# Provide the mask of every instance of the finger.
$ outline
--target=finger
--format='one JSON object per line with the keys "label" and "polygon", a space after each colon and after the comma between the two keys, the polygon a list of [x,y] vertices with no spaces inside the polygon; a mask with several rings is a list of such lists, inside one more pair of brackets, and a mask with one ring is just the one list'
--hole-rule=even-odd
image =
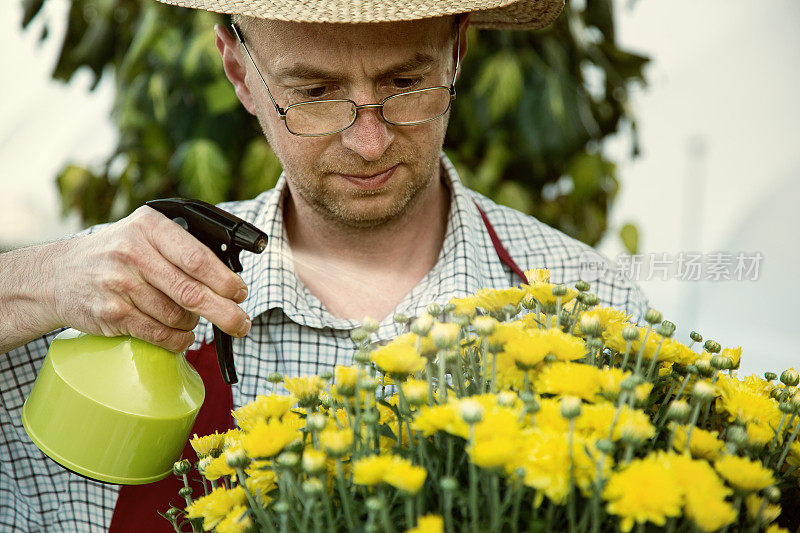
{"label": "finger", "polygon": [[247,294],[247,286],[239,275],[233,272],[205,245],[176,223],[159,213],[159,221],[153,228],[148,237],[153,245],[160,254],[170,262],[179,268],[189,276],[199,281],[221,296],[239,303],[245,299]]}
{"label": "finger", "polygon": [[179,330],[192,331],[197,325],[199,321],[199,315],[181,307],[159,290],[143,280],[128,296],[134,306],[144,313],[168,327]]}
{"label": "finger", "polygon": [[146,282],[160,291],[180,307],[204,317],[230,335],[240,337],[245,335],[250,329],[250,320],[246,313],[233,301],[218,294],[195,278],[189,276],[183,271],[157,254],[154,254],[145,261],[146,267],[140,272]]}
{"label": "finger", "polygon": [[129,335],[164,348],[175,353],[186,351],[193,344],[195,336],[193,332],[176,329],[168,327],[149,316],[137,308],[132,307],[124,321],[123,325]]}

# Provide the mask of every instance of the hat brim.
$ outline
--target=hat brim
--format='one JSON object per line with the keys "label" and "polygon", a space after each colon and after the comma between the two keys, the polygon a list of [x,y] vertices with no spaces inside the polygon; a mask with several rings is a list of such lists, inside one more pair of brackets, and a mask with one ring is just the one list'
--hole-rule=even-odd
{"label": "hat brim", "polygon": [[357,2],[348,0],[158,0],[166,4],[228,14],[240,14],[257,18],[297,22],[332,23],[366,23],[408,21],[466,13],[470,13],[470,23],[473,27],[488,29],[509,29],[528,30],[542,28],[554,21],[563,8],[564,0],[365,0]]}

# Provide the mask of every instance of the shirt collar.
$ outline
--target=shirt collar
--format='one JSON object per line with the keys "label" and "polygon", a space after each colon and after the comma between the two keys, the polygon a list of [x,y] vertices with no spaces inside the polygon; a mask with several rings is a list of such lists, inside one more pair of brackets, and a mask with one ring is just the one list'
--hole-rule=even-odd
{"label": "shirt collar", "polygon": [[[430,303],[435,302],[443,306],[452,298],[469,295],[484,287],[505,288],[508,282],[473,200],[483,198],[463,186],[454,167],[447,157],[441,153],[442,177],[451,192],[450,210],[444,242],[436,263],[426,276],[411,290],[396,308],[396,312],[412,317],[421,315]],[[242,254],[243,278],[251,292],[241,307],[254,319],[272,309],[280,309],[291,320],[302,326],[348,330],[358,327],[361,321],[334,317],[305,287],[296,276],[283,220],[283,206],[288,189],[285,175],[281,174],[273,190],[263,193],[263,201],[253,223],[269,235],[267,249],[261,254]],[[389,315],[382,322],[376,336],[380,338],[390,338],[400,333],[398,326]],[[211,328],[209,324],[205,338],[211,339]]]}

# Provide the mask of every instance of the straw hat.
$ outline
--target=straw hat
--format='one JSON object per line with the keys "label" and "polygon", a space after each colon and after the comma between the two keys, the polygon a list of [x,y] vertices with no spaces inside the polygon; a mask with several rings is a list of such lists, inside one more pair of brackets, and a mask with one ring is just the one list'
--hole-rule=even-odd
{"label": "straw hat", "polygon": [[562,10],[564,0],[158,0],[167,4],[222,13],[247,15],[258,18],[298,22],[343,23],[387,22],[413,20],[465,13],[470,13],[470,23],[473,27],[492,29],[536,29],[549,25]]}

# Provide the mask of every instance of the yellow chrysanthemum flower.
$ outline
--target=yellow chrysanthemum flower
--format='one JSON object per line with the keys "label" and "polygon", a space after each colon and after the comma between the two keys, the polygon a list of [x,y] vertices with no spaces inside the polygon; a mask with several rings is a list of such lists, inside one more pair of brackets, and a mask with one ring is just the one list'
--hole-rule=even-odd
{"label": "yellow chrysanthemum flower", "polygon": [[269,503],[272,499],[267,495],[277,487],[275,472],[269,467],[260,462],[254,461],[245,470],[246,476],[246,483],[249,490],[259,498],[263,504]]}
{"label": "yellow chrysanthemum flower", "polygon": [[353,431],[349,428],[345,428],[340,430],[336,429],[326,429],[320,433],[320,443],[327,453],[332,456],[341,456],[347,453],[352,445],[353,441]]}
{"label": "yellow chrysanthemum flower", "polygon": [[251,429],[246,434],[242,436],[242,446],[249,457],[254,458],[269,458],[274,456],[281,452],[287,445],[297,439],[301,438],[301,434],[296,427],[283,423],[278,420],[272,419],[267,422],[261,421],[256,422]]}
{"label": "yellow chrysanthemum flower", "polygon": [[466,438],[469,432],[468,426],[461,418],[451,403],[446,405],[422,406],[416,416],[412,425],[413,429],[422,432],[423,436],[429,436],[439,431],[444,431],[448,433]]}
{"label": "yellow chrysanthemum flower", "polygon": [[244,533],[255,529],[255,524],[250,516],[247,512],[248,507],[244,505],[238,505],[233,507],[223,520],[219,522],[215,528],[215,533]]}
{"label": "yellow chrysanthemum flower", "polygon": [[736,488],[743,491],[757,491],[773,485],[775,482],[773,471],[764,467],[760,462],[751,460],[747,458],[728,455],[715,462],[714,466],[718,473],[730,484]]}
{"label": "yellow chrysanthemum flower", "polygon": [[216,431],[212,434],[199,437],[195,433],[192,439],[189,440],[190,444],[199,458],[202,458],[208,456],[218,456],[222,451],[225,440],[225,434],[220,434]]}
{"label": "yellow chrysanthemum flower", "polygon": [[247,497],[243,488],[238,486],[231,490],[221,487],[214,489],[210,494],[200,497],[193,502],[186,508],[187,518],[203,518],[203,526],[204,530],[211,530],[221,522],[236,506],[243,506],[247,504]]}
{"label": "yellow chrysanthemum flower", "polygon": [[383,482],[387,471],[396,458],[391,455],[371,455],[357,460],[352,463],[353,483],[360,485],[371,486]]}
{"label": "yellow chrysanthemum flower", "polygon": [[[754,494],[751,494],[746,497],[745,502],[748,516],[754,520],[759,517],[759,524],[763,526],[775,521],[780,515],[782,510],[780,506],[776,504],[764,503],[764,496],[758,496]],[[761,511],[759,516],[759,509]]]}
{"label": "yellow chrysanthemum flower", "polygon": [[[681,354],[678,353],[677,343],[658,335],[655,331],[651,330],[647,337],[643,358],[647,360],[651,360],[658,350],[657,360],[667,362],[681,362],[677,359]],[[629,324],[619,323],[612,323],[603,331],[602,338],[606,346],[620,353],[624,353],[628,342],[622,338],[622,330]],[[631,357],[635,357],[640,350],[646,333],[646,328],[639,327],[639,338],[632,342],[630,349]]]}
{"label": "yellow chrysanthemum flower", "polygon": [[300,405],[305,405],[317,401],[324,386],[324,382],[319,376],[315,376],[291,378],[284,381],[284,385],[287,390],[297,398]]}
{"label": "yellow chrysanthemum flower", "polygon": [[227,450],[241,445],[241,434],[239,429],[230,429],[223,434],[224,437],[223,442],[223,449]]}
{"label": "yellow chrysanthemum flower", "polygon": [[536,377],[534,388],[541,394],[565,395],[576,396],[590,402],[595,402],[601,389],[601,375],[602,371],[593,366],[576,363],[562,363],[558,362],[547,366]]}
{"label": "yellow chrysanthemum flower", "polygon": [[551,274],[549,269],[532,269],[524,271],[525,276],[529,283],[549,283],[551,278]]}
{"label": "yellow chrysanthemum flower", "polygon": [[[356,387],[359,377],[359,369],[355,367],[349,367],[340,365],[336,365],[334,371],[334,380],[336,393],[347,397],[355,395]],[[363,370],[361,374],[363,377]]]}
{"label": "yellow chrysanthemum flower", "polygon": [[600,391],[602,395],[608,398],[613,399],[619,395],[621,383],[631,375],[631,372],[624,371],[619,368],[604,368],[600,376]]}
{"label": "yellow chrysanthemum flower", "polygon": [[730,358],[733,363],[733,368],[738,368],[740,364],[741,357],[742,347],[738,347],[734,348],[727,347],[723,348],[720,354],[721,356]]}
{"label": "yellow chrysanthemum flower", "polygon": [[247,431],[258,421],[266,421],[272,418],[282,418],[297,402],[297,397],[290,395],[277,395],[273,394],[268,396],[260,395],[254,400],[231,412],[238,425],[242,430]]}
{"label": "yellow chrysanthemum flower", "polygon": [[417,349],[417,341],[418,337],[412,333],[408,333],[400,336],[391,341],[387,344],[378,348],[371,353],[371,359],[381,371],[390,375],[403,376],[422,370],[424,368],[426,361],[419,353]]}
{"label": "yellow chrysanthemum flower", "polygon": [[206,479],[213,480],[219,479],[220,477],[233,475],[236,473],[234,469],[228,466],[226,460],[224,453],[206,464],[202,472],[202,473]]}
{"label": "yellow chrysanthemum flower", "polygon": [[665,526],[666,518],[680,516],[682,503],[682,489],[674,474],[661,458],[661,454],[652,454],[644,458],[635,460],[618,472],[611,474],[602,496],[608,501],[607,508],[608,512],[621,518],[620,528],[625,532],[629,532],[635,523],[651,522],[659,526]]}
{"label": "yellow chrysanthemum flower", "polygon": [[510,441],[506,438],[493,438],[477,441],[473,445],[467,447],[467,452],[472,463],[482,468],[491,469],[503,468],[516,458],[518,452],[518,443],[514,441]]}
{"label": "yellow chrysanthemum flower", "polygon": [[735,522],[738,513],[725,499],[733,492],[719,478],[711,466],[704,460],[695,460],[686,455],[678,455],[671,453],[661,455],[664,462],[675,475],[684,492],[684,512],[695,524],[701,530],[707,532],[715,531]]}
{"label": "yellow chrysanthemum flower", "polygon": [[403,392],[408,401],[413,405],[420,405],[424,403],[428,400],[428,396],[429,388],[426,380],[408,379],[401,386]]}
{"label": "yellow chrysanthemum flower", "polygon": [[732,377],[720,375],[716,384],[720,394],[717,400],[717,406],[729,414],[728,419],[732,422],[736,420],[746,423],[756,423],[767,424],[776,430],[781,416],[778,404],[775,400],[755,391],[746,383]]}
{"label": "yellow chrysanthemum flower", "polygon": [[506,305],[510,305],[514,306],[518,305],[525,294],[525,291],[519,288],[495,289],[484,288],[479,290],[474,296],[474,302],[476,307],[480,307],[489,313],[499,313]]}
{"label": "yellow chrysanthemum flower", "polygon": [[461,298],[452,298],[448,304],[454,306],[452,313],[455,315],[471,317],[475,316],[477,304],[473,295]]}
{"label": "yellow chrysanthemum flower", "polygon": [[420,516],[416,527],[406,530],[406,533],[443,533],[444,527],[444,523],[442,517],[438,515],[429,514],[429,515]]}
{"label": "yellow chrysanthemum flower", "polygon": [[775,431],[765,424],[753,423],[748,423],[746,426],[746,432],[749,443],[754,446],[761,447],[767,446],[772,440],[775,434]]}
{"label": "yellow chrysanthemum flower", "polygon": [[[553,294],[553,290],[557,285],[547,282],[534,282],[527,285],[523,284],[522,287],[525,291],[525,295],[533,297],[544,309],[547,313],[552,314],[556,311],[555,307],[558,302],[558,297]],[[560,297],[560,301],[562,306],[574,299],[577,295],[576,291],[568,288],[566,294]]]}
{"label": "yellow chrysanthemum flower", "polygon": [[388,484],[408,494],[415,494],[420,490],[426,479],[427,475],[427,471],[422,467],[414,465],[408,461],[399,457],[395,457],[384,475],[384,481]]}
{"label": "yellow chrysanthemum flower", "polygon": [[776,524],[771,524],[770,526],[766,528],[765,533],[791,533],[788,529],[781,527]]}
{"label": "yellow chrysanthemum flower", "polygon": [[[692,456],[702,458],[713,461],[719,458],[724,448],[724,442],[718,439],[718,432],[714,431],[712,432],[696,427],[692,431],[690,445],[690,451]],[[681,452],[685,451],[688,432],[687,426],[676,426],[675,435],[673,446],[676,451]]]}
{"label": "yellow chrysanthemum flower", "polygon": [[582,335],[580,331],[580,319],[587,314],[596,317],[599,321],[603,330],[608,328],[613,325],[620,325],[624,326],[633,325],[632,320],[632,315],[611,307],[595,307],[587,312],[581,312],[578,317],[578,322],[575,328],[575,334]]}

